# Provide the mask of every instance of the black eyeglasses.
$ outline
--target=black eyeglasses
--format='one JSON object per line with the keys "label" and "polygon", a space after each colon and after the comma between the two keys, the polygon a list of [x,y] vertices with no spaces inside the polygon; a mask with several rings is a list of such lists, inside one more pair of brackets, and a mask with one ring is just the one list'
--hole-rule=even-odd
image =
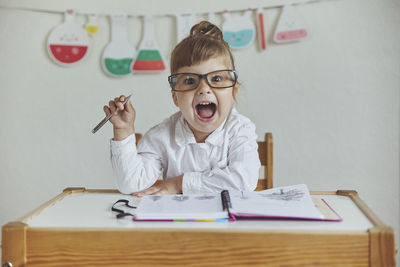
{"label": "black eyeglasses", "polygon": [[199,85],[202,78],[206,79],[208,85],[213,88],[226,88],[233,87],[237,82],[238,75],[236,70],[219,70],[211,72],[205,74],[187,73],[181,73],[173,74],[168,77],[168,80],[173,91],[188,91],[196,89]]}

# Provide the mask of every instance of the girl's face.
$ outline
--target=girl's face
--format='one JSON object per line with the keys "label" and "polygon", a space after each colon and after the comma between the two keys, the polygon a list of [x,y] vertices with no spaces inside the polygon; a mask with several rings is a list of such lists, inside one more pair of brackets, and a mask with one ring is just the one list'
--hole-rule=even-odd
{"label": "girl's face", "polygon": [[[209,86],[205,78],[202,78],[197,88],[190,91],[180,92],[172,91],[172,95],[174,103],[181,111],[184,117],[192,131],[195,137],[197,142],[203,142],[214,130],[218,128],[227,117],[230,111],[235,98],[233,87],[217,89]],[[215,57],[195,65],[183,67],[177,70],[177,73],[189,73],[204,74],[218,70],[231,69],[231,65],[227,64],[224,57]]]}

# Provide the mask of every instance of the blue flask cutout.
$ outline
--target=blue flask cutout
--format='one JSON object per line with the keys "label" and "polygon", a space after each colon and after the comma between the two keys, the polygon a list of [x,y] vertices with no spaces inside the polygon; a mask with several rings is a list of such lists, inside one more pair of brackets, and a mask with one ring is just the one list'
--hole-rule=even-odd
{"label": "blue flask cutout", "polygon": [[235,49],[239,49],[248,47],[254,41],[255,37],[255,28],[254,24],[251,19],[252,12],[249,10],[244,12],[244,14],[240,16],[234,16],[226,12],[223,15],[225,20],[222,27],[224,40],[229,44],[231,48]]}

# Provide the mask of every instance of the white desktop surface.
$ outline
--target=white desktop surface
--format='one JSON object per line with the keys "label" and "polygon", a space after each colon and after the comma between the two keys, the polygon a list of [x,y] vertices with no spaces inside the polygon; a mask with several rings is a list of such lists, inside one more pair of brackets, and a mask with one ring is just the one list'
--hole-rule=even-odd
{"label": "white desktop surface", "polygon": [[111,205],[119,199],[129,199],[133,204],[136,200],[132,196],[115,193],[104,193],[81,192],[70,194],[46,208],[38,214],[34,215],[26,220],[27,226],[35,228],[115,228],[131,229],[146,228],[169,229],[173,228],[180,229],[215,229],[238,230],[292,230],[335,231],[366,231],[374,226],[349,197],[337,195],[312,195],[312,197],[322,197],[344,220],[340,222],[314,221],[286,220],[242,220],[234,222],[133,222],[129,216],[122,219],[116,219],[116,212],[111,211]]}

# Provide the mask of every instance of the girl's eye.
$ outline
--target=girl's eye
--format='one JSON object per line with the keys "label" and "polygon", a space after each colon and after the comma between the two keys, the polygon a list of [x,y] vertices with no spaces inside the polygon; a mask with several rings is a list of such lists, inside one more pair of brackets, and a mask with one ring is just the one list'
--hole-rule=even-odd
{"label": "girl's eye", "polygon": [[223,80],[222,76],[216,75],[212,77],[212,82],[219,82]]}
{"label": "girl's eye", "polygon": [[195,79],[191,77],[186,77],[184,81],[184,84],[189,85],[195,84]]}

